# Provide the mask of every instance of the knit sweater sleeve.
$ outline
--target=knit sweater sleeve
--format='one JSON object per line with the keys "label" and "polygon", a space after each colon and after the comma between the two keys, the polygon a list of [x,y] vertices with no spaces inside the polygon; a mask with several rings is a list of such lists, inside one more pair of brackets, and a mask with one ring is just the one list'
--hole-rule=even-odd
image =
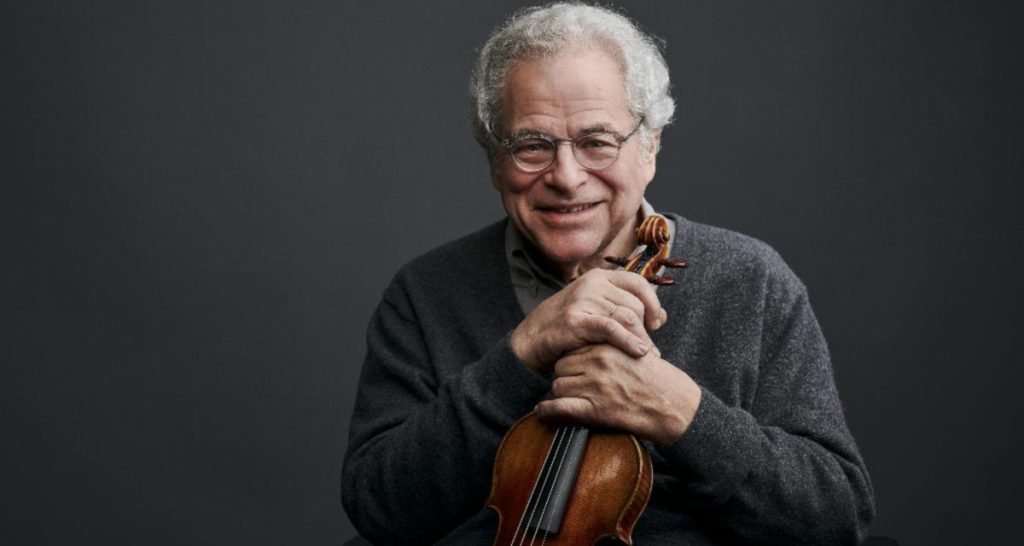
{"label": "knit sweater sleeve", "polygon": [[387,290],[367,329],[367,350],[349,433],[349,447],[342,473],[342,501],[351,520],[363,536],[378,544],[431,543],[481,509],[489,491],[489,479],[493,458],[505,430],[517,418],[528,412],[548,389],[549,383],[523,366],[510,350],[507,333],[495,332],[490,346],[481,348],[481,356],[469,361],[451,351],[474,345],[473,341],[435,332],[424,333],[430,327],[446,328],[445,321],[429,314],[410,293],[416,291],[408,277],[400,275]]}
{"label": "knit sweater sleeve", "polygon": [[759,300],[751,310],[759,327],[759,359],[753,393],[742,402],[726,402],[718,395],[715,383],[702,385],[702,399],[691,426],[678,441],[658,450],[672,465],[681,499],[695,512],[702,514],[705,521],[730,537],[727,542],[749,544],[857,544],[863,539],[875,511],[867,472],[845,422],[834,380],[827,346],[810,306],[805,287],[774,252],[769,250],[769,268],[760,283]]}

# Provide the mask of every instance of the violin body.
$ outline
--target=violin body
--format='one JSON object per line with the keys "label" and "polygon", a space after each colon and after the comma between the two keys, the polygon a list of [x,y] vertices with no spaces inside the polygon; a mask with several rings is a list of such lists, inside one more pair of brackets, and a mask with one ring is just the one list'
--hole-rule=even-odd
{"label": "violin body", "polygon": [[541,422],[532,411],[515,423],[504,438],[498,452],[493,473],[492,490],[487,506],[497,511],[500,519],[499,530],[493,545],[532,544],[585,546],[595,544],[606,537],[631,545],[631,533],[650,496],[653,480],[653,471],[649,455],[636,438],[629,434],[590,430],[574,489],[567,505],[562,526],[558,534],[549,534],[538,530],[528,522],[543,519],[543,507],[533,513],[522,514],[524,507],[528,507],[531,494],[539,484],[546,455],[555,438],[556,428]]}

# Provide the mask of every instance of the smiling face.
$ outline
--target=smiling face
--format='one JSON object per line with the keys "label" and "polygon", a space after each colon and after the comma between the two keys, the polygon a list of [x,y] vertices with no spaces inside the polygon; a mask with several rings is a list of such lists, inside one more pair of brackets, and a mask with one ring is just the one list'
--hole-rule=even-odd
{"label": "smiling face", "polygon": [[[523,173],[505,152],[492,168],[492,182],[501,195],[508,217],[519,230],[568,281],[588,269],[604,266],[604,255],[627,255],[636,244],[634,234],[645,189],[655,174],[656,133],[651,149],[646,149],[637,135],[625,142],[615,163],[603,170],[587,170],[578,163],[567,143],[559,145],[555,162],[550,168],[537,173]],[[520,61],[509,73],[503,95],[503,137],[526,133],[541,133],[557,139],[570,139],[595,130],[604,130],[627,135],[637,123],[628,107],[621,65],[613,57],[597,49],[575,49],[550,57]]]}

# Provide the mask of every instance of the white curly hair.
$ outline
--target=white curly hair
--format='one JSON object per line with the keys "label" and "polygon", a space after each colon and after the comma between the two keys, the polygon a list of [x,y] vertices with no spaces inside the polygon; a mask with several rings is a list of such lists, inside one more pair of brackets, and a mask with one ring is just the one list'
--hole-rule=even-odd
{"label": "white curly hair", "polygon": [[670,81],[667,65],[660,51],[660,41],[642,31],[624,15],[603,7],[574,3],[559,2],[520,10],[493,33],[482,48],[471,82],[474,137],[487,150],[492,166],[498,157],[498,143],[502,113],[501,97],[508,73],[520,61],[553,55],[572,46],[600,47],[622,63],[627,101],[634,119],[643,122],[639,135],[645,146],[651,146],[651,133],[671,123],[676,104],[670,94]]}

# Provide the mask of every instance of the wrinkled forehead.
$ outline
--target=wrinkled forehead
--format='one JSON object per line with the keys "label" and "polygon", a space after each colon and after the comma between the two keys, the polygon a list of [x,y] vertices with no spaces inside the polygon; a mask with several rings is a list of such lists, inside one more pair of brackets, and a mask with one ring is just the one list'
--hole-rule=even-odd
{"label": "wrinkled forehead", "polygon": [[505,131],[516,129],[516,119],[549,115],[568,117],[589,110],[616,111],[615,119],[629,114],[625,69],[620,59],[605,48],[589,43],[576,43],[560,49],[540,51],[533,55],[519,57],[506,73],[499,102],[499,124]]}

